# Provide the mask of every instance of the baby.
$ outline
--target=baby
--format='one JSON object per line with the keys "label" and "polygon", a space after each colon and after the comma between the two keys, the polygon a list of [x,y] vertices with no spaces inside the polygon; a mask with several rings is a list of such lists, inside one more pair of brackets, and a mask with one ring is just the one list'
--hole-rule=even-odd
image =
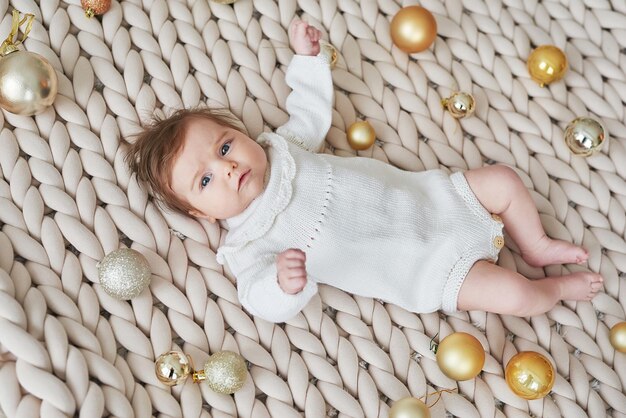
{"label": "baby", "polygon": [[559,300],[590,300],[602,287],[601,275],[583,271],[561,276],[532,280],[494,264],[504,243],[503,226],[519,248],[524,261],[533,266],[586,262],[588,253],[572,243],[547,238],[528,190],[513,170],[504,166],[491,166],[450,175],[442,170],[411,173],[369,158],[347,158],[315,153],[322,145],[332,118],[333,85],[327,58],[320,54],[320,31],[298,19],[289,26],[290,43],[296,54],[287,69],[286,82],[293,89],[285,103],[290,119],[273,133],[263,133],[256,142],[248,136],[239,122],[221,112],[205,109],[183,110],[146,128],[130,147],[126,160],[139,179],[148,183],[155,197],[177,212],[214,222],[220,219],[230,231],[217,253],[218,262],[227,264],[237,279],[239,301],[251,313],[272,322],[285,322],[297,314],[317,291],[317,283],[326,283],[358,295],[378,298],[417,313],[463,310],[479,310],[519,316],[531,316],[549,311]]}

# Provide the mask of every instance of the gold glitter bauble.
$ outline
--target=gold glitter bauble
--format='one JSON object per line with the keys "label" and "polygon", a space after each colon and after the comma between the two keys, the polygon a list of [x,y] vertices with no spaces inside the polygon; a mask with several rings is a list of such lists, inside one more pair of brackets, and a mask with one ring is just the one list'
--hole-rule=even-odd
{"label": "gold glitter bauble", "polygon": [[320,53],[326,56],[328,60],[331,71],[335,67],[338,57],[335,47],[328,43],[320,40]]}
{"label": "gold glitter bauble", "polygon": [[100,283],[107,294],[118,299],[127,300],[139,295],[148,285],[151,277],[151,273],[149,265],[145,257],[140,253],[132,249],[126,248],[121,248],[110,253],[105,256],[98,266],[98,271]]}
{"label": "gold glitter bauble", "polygon": [[95,15],[99,15],[103,14],[109,10],[111,4],[111,0],[81,0],[81,7],[85,10],[85,14],[89,19]]}
{"label": "gold glitter bauble", "polygon": [[204,378],[211,389],[216,392],[224,394],[231,394],[242,388],[246,380],[247,374],[247,367],[243,357],[236,353],[231,351],[220,351],[210,356],[204,367]]}
{"label": "gold glitter bauble", "polygon": [[364,150],[370,147],[374,144],[376,137],[375,131],[369,122],[365,121],[360,121],[352,124],[348,129],[346,134],[348,143],[353,149],[358,150]]}
{"label": "gold glitter bauble", "polygon": [[564,132],[564,139],[569,149],[575,154],[581,156],[587,156],[591,155],[600,149],[605,140],[605,131],[603,127],[599,122],[592,118],[586,117],[578,117],[568,124]]}
{"label": "gold glitter bauble", "polygon": [[485,352],[483,346],[475,337],[470,334],[462,332],[456,332],[447,336],[439,343],[436,354],[436,360],[440,368],[445,375],[455,380],[460,381],[471,379],[477,376],[481,371],[485,361]]}
{"label": "gold glitter bauble", "polygon": [[169,351],[159,356],[155,363],[155,372],[159,381],[169,386],[173,386],[183,382],[188,377],[192,371],[192,367],[190,362],[186,355],[180,352],[174,351]]}
{"label": "gold glitter bauble", "polygon": [[427,405],[419,399],[412,397],[407,397],[394,402],[389,412],[389,418],[430,418],[431,416],[430,411]]}
{"label": "gold glitter bauble", "polygon": [[566,55],[558,47],[551,45],[542,45],[532,51],[527,61],[527,65],[530,77],[542,87],[560,79],[565,75],[568,67],[568,63]]}
{"label": "gold glitter bauble", "polygon": [[626,322],[620,322],[613,326],[610,331],[610,341],[615,350],[620,351],[618,352],[626,353]]}
{"label": "gold glitter bauble", "polygon": [[471,94],[462,92],[457,92],[441,101],[443,107],[448,110],[453,117],[458,118],[463,118],[472,115],[475,109],[475,99]]}
{"label": "gold glitter bauble", "polygon": [[38,114],[42,112],[53,103],[57,94],[58,82],[56,72],[49,62],[40,55],[26,51],[17,51],[9,53],[0,59],[0,106],[11,113],[28,116]]}
{"label": "gold glitter bauble", "polygon": [[546,357],[539,353],[530,351],[524,351],[513,356],[506,366],[505,373],[505,377],[508,387],[517,395],[528,400],[543,398],[549,393],[553,386],[555,381],[555,372],[551,363]]}
{"label": "gold glitter bauble", "polygon": [[428,48],[432,44],[436,37],[437,33],[437,24],[435,19],[431,12],[420,6],[414,5],[402,8],[393,18],[390,25],[390,33],[393,43],[402,50],[408,53],[413,53],[420,52]]}

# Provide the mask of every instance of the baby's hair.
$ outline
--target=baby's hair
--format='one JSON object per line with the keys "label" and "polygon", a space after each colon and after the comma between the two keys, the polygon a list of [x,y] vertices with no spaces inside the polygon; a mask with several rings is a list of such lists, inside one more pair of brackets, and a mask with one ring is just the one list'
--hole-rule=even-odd
{"label": "baby's hair", "polygon": [[246,127],[227,109],[212,109],[204,108],[181,109],[176,111],[166,118],[161,118],[155,115],[151,121],[144,127],[143,131],[136,135],[129,141],[130,145],[124,159],[131,172],[136,174],[138,180],[145,182],[155,198],[157,202],[174,211],[188,216],[193,208],[185,199],[181,199],[171,188],[171,179],[173,162],[183,148],[185,131],[188,121],[194,118],[207,119],[225,127],[233,128],[247,135]]}

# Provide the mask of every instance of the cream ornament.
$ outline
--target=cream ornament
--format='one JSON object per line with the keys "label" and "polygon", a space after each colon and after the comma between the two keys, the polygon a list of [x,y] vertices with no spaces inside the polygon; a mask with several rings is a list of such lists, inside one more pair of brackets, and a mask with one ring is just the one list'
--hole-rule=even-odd
{"label": "cream ornament", "polygon": [[[20,21],[20,11],[13,10],[12,30],[0,47],[0,97],[0,107],[14,114],[29,116],[41,113],[54,102],[58,88],[58,81],[56,73],[51,64],[40,55],[26,51],[20,50],[16,47],[25,40],[32,26],[34,15],[28,14]],[[22,40],[14,41],[20,26],[25,25]]]}
{"label": "cream ornament", "polygon": [[128,248],[121,248],[106,255],[102,261],[97,265],[100,284],[107,294],[117,299],[124,300],[132,299],[140,294],[150,284],[151,272],[148,262],[144,256],[135,250]]}

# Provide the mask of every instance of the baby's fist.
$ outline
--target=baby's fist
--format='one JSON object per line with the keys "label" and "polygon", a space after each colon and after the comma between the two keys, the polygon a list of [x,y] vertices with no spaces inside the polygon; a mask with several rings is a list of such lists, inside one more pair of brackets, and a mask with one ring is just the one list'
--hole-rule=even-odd
{"label": "baby's fist", "polygon": [[320,46],[319,41],[321,37],[321,33],[318,29],[299,19],[294,19],[290,25],[289,32],[290,43],[296,54],[310,56],[317,55],[320,51]]}
{"label": "baby's fist", "polygon": [[305,253],[301,250],[292,248],[278,254],[276,258],[278,282],[281,289],[288,294],[295,294],[301,291],[305,286],[307,281],[307,277],[305,265],[306,257]]}

